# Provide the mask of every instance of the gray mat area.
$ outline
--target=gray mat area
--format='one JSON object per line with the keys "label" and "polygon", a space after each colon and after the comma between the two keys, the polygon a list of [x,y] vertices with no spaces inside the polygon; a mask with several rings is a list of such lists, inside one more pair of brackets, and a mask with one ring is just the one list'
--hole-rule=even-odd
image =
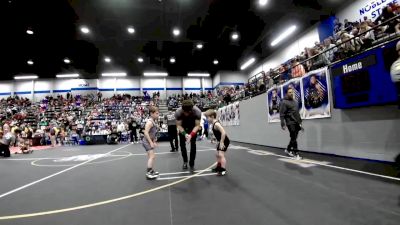
{"label": "gray mat area", "polygon": [[[282,154],[279,150],[240,144],[234,144],[227,154],[228,164],[228,176],[218,177],[206,170],[201,176],[193,177],[181,170],[182,160],[179,153],[169,153],[168,143],[160,143],[156,160],[156,168],[162,175],[160,180],[151,181],[145,180],[146,155],[141,145],[87,146],[60,147],[52,150],[37,151],[30,155],[14,155],[9,159],[0,159],[0,197],[8,192],[51,175],[54,176],[0,198],[0,225],[33,224],[91,224],[102,225],[137,224],[156,225],[174,224],[179,225],[192,224],[272,224],[276,225],[283,224],[397,224],[400,220],[400,184],[397,180],[314,164],[290,160],[275,154]],[[143,192],[170,184],[169,186],[130,198],[82,209],[32,217],[1,220],[4,216],[17,215],[65,209],[104,201]],[[198,143],[196,166],[198,170],[207,168],[215,162],[215,146],[204,141]],[[337,157],[314,157],[306,155],[320,163],[350,168],[351,160],[342,165]],[[364,161],[364,168],[374,167],[374,162]],[[85,164],[68,170],[72,165]],[[359,161],[354,160],[354,165],[360,165]],[[111,151],[111,155],[101,155]]]}

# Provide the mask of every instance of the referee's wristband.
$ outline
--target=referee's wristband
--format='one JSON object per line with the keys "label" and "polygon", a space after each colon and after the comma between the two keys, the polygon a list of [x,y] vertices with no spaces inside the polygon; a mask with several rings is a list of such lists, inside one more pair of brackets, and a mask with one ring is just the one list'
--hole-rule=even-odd
{"label": "referee's wristband", "polygon": [[190,135],[192,138],[196,136],[196,133],[192,131],[190,134]]}
{"label": "referee's wristband", "polygon": [[186,136],[187,133],[184,131],[183,131],[180,133],[184,136]]}

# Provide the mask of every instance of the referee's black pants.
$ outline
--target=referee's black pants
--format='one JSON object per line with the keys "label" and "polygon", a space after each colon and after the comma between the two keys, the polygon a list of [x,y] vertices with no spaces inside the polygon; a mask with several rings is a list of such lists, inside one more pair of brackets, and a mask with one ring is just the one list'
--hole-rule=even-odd
{"label": "referee's black pants", "polygon": [[[190,167],[194,167],[195,163],[196,153],[196,145],[197,133],[195,136],[191,138],[190,145],[190,156],[189,165]],[[182,157],[185,164],[186,162],[187,164],[188,160],[186,145],[186,139],[184,135],[180,134],[179,135],[181,151]]]}

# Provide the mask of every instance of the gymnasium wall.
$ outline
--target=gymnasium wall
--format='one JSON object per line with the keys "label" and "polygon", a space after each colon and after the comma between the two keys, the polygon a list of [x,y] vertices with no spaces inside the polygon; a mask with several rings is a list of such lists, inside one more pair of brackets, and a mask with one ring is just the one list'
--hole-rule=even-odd
{"label": "gymnasium wall", "polygon": [[398,0],[359,0],[355,1],[351,1],[340,10],[339,11],[336,16],[343,24],[344,19],[348,19],[348,20],[353,22],[359,20],[363,20],[363,17],[366,16],[373,21],[375,21],[381,13],[383,8],[387,5],[392,2],[395,3],[399,3],[400,1]]}
{"label": "gymnasium wall", "polygon": [[198,78],[191,78],[187,77],[189,78],[183,78],[183,81],[184,93],[191,93],[189,92],[196,93],[200,93],[200,92],[202,89],[202,80]]}
{"label": "gymnasium wall", "polygon": [[[400,110],[395,106],[381,106],[377,107],[359,108],[347,110],[332,109],[332,117],[327,119],[304,120],[305,133],[299,135],[299,149],[307,151],[339,155],[344,156],[387,161],[393,161],[395,156],[400,153]],[[257,144],[281,148],[285,148],[289,141],[289,135],[288,131],[283,131],[280,127],[280,123],[267,123],[267,117],[266,94],[265,94],[240,102],[240,126],[225,127],[231,140],[240,142]]]}
{"label": "gymnasium wall", "polygon": [[183,89],[182,90],[183,85],[183,81],[182,78],[178,77],[179,78],[172,78],[172,77],[168,79],[167,80],[166,86],[167,96],[176,95],[182,95]]}
{"label": "gymnasium wall", "polygon": [[147,91],[151,95],[155,92],[160,92],[161,99],[166,99],[167,96],[174,94],[180,94],[193,92],[198,94],[202,90],[213,90],[213,83],[211,78],[193,77],[174,77],[158,78],[136,77],[134,78],[112,78],[90,79],[41,79],[25,81],[21,80],[15,81],[0,81],[0,99],[8,97],[14,94],[31,99],[31,100],[38,101],[49,95],[65,95],[69,92],[75,95],[77,94],[84,95],[101,91],[104,97],[110,97],[116,94],[122,94],[126,93],[135,96],[139,96],[143,94],[143,91]]}
{"label": "gymnasium wall", "polygon": [[13,91],[13,82],[11,81],[0,81],[0,98],[6,98],[10,96]]}
{"label": "gymnasium wall", "polygon": [[248,76],[244,73],[236,71],[222,71],[218,73],[218,83],[216,83],[215,82],[214,87],[230,85],[243,85],[248,82]]}

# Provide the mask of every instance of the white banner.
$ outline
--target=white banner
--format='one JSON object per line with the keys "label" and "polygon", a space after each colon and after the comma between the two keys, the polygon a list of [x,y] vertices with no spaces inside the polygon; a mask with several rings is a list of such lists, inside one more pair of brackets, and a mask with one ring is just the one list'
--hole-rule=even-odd
{"label": "white banner", "polygon": [[239,126],[240,124],[240,105],[238,101],[227,106],[218,109],[218,116],[217,114],[218,119],[224,127],[225,126]]}

